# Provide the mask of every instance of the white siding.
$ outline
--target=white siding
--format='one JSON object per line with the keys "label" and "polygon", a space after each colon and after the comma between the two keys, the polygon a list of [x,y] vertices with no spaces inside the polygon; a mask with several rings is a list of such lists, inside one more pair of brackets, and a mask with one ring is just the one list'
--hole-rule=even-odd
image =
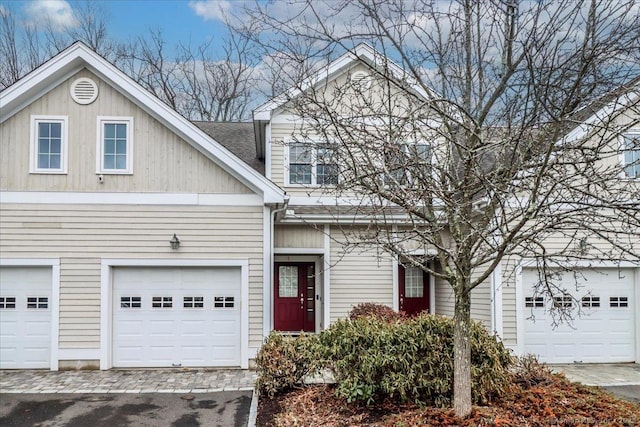
{"label": "white siding", "polygon": [[[257,347],[262,343],[263,229],[263,211],[261,206],[253,207],[145,206],[119,205],[31,205],[3,204],[0,213],[0,228],[2,232],[0,251],[3,257],[24,258],[61,258],[61,287],[60,348],[99,348],[100,284],[100,258],[156,258],[249,259],[249,321],[250,347]],[[182,241],[178,251],[171,250],[169,240],[175,232]]]}
{"label": "white siding", "polygon": [[331,284],[330,297],[330,322],[346,316],[351,308],[359,303],[371,302],[393,306],[393,278],[392,259],[386,254],[373,248],[358,248],[345,253],[345,247],[333,239],[343,240],[340,230],[332,228],[331,233],[331,255],[330,280]]}
{"label": "white siding", "polygon": [[[144,192],[233,193],[251,193],[250,189],[218,166],[117,91],[84,69],[0,125],[0,170],[2,174],[0,190],[16,191]],[[59,175],[43,174],[29,174],[30,115],[47,115],[68,116],[68,173]],[[133,175],[104,175],[104,181],[99,183],[96,173],[97,116],[129,116],[134,118],[133,133]],[[69,87],[77,77],[90,77],[99,84],[99,95],[96,101],[89,105],[78,105],[70,98]]]}
{"label": "white siding", "polygon": [[280,225],[275,227],[274,244],[274,248],[323,248],[324,244],[324,236],[322,228],[319,230],[308,225]]}

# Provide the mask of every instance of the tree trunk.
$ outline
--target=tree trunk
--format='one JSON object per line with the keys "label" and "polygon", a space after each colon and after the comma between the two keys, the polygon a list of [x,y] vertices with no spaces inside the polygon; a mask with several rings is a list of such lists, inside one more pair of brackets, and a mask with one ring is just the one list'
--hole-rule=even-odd
{"label": "tree trunk", "polygon": [[471,393],[471,371],[470,316],[470,293],[466,291],[456,292],[456,300],[454,316],[454,410],[457,416],[463,418],[467,416],[471,413],[472,406]]}

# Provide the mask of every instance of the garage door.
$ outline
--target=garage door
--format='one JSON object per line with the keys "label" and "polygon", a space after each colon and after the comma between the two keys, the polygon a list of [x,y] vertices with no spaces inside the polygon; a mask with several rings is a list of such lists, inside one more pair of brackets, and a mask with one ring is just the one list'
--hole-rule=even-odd
{"label": "garage door", "polygon": [[240,366],[241,346],[240,286],[241,277],[239,268],[115,268],[113,274],[113,367],[161,367]]}
{"label": "garage door", "polygon": [[21,369],[50,368],[51,322],[52,315],[51,302],[52,277],[51,268],[43,267],[0,267],[0,369]]}
{"label": "garage door", "polygon": [[521,303],[525,314],[525,352],[537,354],[541,360],[550,363],[566,363],[581,362],[585,363],[630,362],[635,360],[634,352],[636,335],[635,326],[635,313],[638,309],[637,303],[634,299],[634,287],[635,281],[633,269],[580,270],[577,274],[565,272],[562,276],[562,287],[566,289],[566,295],[556,295],[557,303],[570,305],[581,310],[582,315],[574,320],[571,325],[565,323],[553,328],[553,320],[547,311],[551,304],[549,298],[534,297],[531,289],[538,280],[537,272],[532,270],[523,270],[523,279],[524,299]]}

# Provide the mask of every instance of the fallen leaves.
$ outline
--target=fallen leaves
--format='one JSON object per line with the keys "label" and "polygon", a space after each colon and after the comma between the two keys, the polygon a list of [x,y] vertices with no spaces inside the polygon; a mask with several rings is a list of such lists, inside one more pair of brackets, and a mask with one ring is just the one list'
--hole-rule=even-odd
{"label": "fallen leaves", "polygon": [[266,427],[275,426],[339,427],[354,426],[391,427],[428,426],[451,427],[455,426],[536,427],[548,426],[573,427],[635,427],[640,426],[640,405],[620,400],[601,390],[572,383],[560,375],[554,375],[546,384],[529,387],[513,383],[500,401],[494,402],[492,406],[474,407],[472,414],[463,420],[454,415],[453,410],[429,407],[421,408],[413,404],[401,405],[389,400],[372,406],[349,405],[334,396],[334,387],[327,385],[308,386],[271,399],[261,398],[257,425]]}

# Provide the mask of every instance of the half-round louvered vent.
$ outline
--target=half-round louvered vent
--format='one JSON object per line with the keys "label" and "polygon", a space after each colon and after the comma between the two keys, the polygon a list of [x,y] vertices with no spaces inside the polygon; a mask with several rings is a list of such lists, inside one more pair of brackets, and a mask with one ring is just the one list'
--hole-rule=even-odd
{"label": "half-round louvered vent", "polygon": [[351,76],[351,83],[355,86],[362,89],[366,89],[370,87],[371,83],[371,76],[365,71],[355,71]]}
{"label": "half-round louvered vent", "polygon": [[88,78],[80,78],[75,80],[71,86],[71,95],[74,101],[79,104],[86,105],[92,103],[97,98],[98,94],[98,88],[95,82]]}

